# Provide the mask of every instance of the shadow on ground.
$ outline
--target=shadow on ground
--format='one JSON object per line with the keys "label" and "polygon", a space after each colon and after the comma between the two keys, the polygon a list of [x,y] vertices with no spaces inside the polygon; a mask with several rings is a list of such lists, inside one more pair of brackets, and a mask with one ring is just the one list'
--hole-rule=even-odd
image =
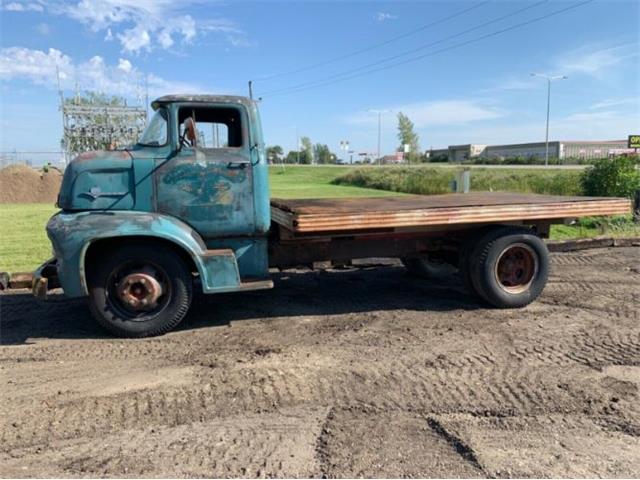
{"label": "shadow on ground", "polygon": [[[195,296],[191,311],[177,330],[185,330],[223,325],[239,320],[318,315],[329,315],[391,310],[436,311],[480,308],[479,303],[466,293],[455,276],[448,277],[435,281],[419,279],[407,274],[403,268],[384,266],[322,271],[292,270],[273,275],[275,289],[250,292]],[[0,295],[0,345],[25,344],[31,338],[113,338],[93,320],[83,299],[67,299],[60,293],[50,295],[48,301],[39,301],[26,292]]]}

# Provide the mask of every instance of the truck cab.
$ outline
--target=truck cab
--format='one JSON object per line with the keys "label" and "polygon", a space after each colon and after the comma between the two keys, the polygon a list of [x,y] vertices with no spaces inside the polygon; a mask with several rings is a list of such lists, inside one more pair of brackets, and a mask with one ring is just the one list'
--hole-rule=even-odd
{"label": "truck cab", "polygon": [[46,282],[53,271],[68,297],[88,297],[92,312],[100,322],[115,333],[132,336],[163,333],[176,325],[186,312],[195,288],[207,293],[266,288],[273,286],[268,277],[267,239],[270,226],[268,171],[259,115],[255,102],[244,97],[203,95],[173,95],[160,97],[152,103],[153,115],[137,144],[124,150],[91,152],[79,155],[67,166],[58,200],[61,211],[48,222],[47,230],[56,258],[43,266],[36,284]]}

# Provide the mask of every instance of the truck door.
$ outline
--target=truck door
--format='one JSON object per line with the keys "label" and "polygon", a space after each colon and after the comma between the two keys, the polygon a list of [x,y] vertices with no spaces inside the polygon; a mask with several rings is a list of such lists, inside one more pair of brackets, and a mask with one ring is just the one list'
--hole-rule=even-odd
{"label": "truck door", "polygon": [[205,238],[252,234],[255,228],[250,138],[246,111],[240,106],[223,105],[219,106],[183,106],[178,109],[179,140],[182,145],[175,157],[165,161],[156,171],[156,199],[158,211],[178,218],[189,224]]}

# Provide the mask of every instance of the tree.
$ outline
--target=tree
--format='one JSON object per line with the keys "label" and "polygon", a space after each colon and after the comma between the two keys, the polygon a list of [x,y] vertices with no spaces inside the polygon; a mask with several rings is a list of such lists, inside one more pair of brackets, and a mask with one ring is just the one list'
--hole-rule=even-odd
{"label": "tree", "polygon": [[269,163],[276,163],[281,162],[284,154],[282,147],[278,145],[267,146],[266,152],[267,158]]}
{"label": "tree", "polygon": [[328,146],[325,144],[316,143],[314,147],[314,154],[317,164],[327,164],[334,163],[335,156],[331,152]]}
{"label": "tree", "polygon": [[310,154],[305,150],[295,151],[297,150],[293,150],[288,152],[288,153],[284,159],[284,162],[288,164],[297,164],[295,163],[304,164],[310,164],[312,161],[312,154]]}
{"label": "tree", "polygon": [[585,195],[594,196],[633,197],[636,191],[640,190],[640,172],[637,168],[640,164],[638,157],[617,157],[613,159],[602,159],[598,160],[591,166],[583,172],[581,179],[582,187]]}
{"label": "tree", "polygon": [[313,145],[309,137],[303,136],[300,141],[300,163],[309,164],[313,163],[314,157]]}
{"label": "tree", "polygon": [[299,152],[295,151],[289,151],[284,159],[284,163],[289,164],[296,164],[298,160],[298,156]]}
{"label": "tree", "polygon": [[400,146],[398,147],[398,151],[405,151],[405,145],[409,145],[409,152],[405,153],[405,157],[410,163],[417,162],[420,157],[420,153],[419,138],[414,129],[415,128],[413,122],[404,113],[400,112],[398,114],[398,138],[400,142]]}

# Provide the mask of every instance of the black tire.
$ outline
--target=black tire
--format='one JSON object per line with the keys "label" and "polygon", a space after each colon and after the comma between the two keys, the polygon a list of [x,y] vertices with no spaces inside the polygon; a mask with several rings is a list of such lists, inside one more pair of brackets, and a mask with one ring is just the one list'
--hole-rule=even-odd
{"label": "black tire", "polygon": [[471,294],[476,296],[480,296],[476,290],[471,279],[472,278],[471,265],[472,252],[476,244],[468,240],[462,244],[459,255],[458,273],[464,288]]}
{"label": "black tire", "polygon": [[495,227],[482,236],[471,253],[468,261],[469,267],[469,279],[475,292],[488,303],[499,308],[518,308],[529,304],[541,294],[547,282],[549,270],[549,257],[547,248],[543,241],[529,230],[521,227]]}
{"label": "black tire", "polygon": [[478,244],[478,240],[483,238],[490,230],[500,227],[492,226],[482,226],[484,227],[479,227],[468,233],[461,243],[458,259],[458,270],[460,279],[465,289],[471,294],[478,297],[483,300],[483,298],[477,290],[472,281],[472,260],[474,252]]}
{"label": "black tire", "polygon": [[[117,336],[126,337],[141,337],[161,335],[175,328],[185,316],[190,306],[192,298],[192,278],[190,270],[176,253],[169,248],[159,245],[150,246],[138,244],[121,247],[92,266],[88,276],[89,298],[89,307],[96,320],[104,327]],[[150,273],[163,287],[154,307],[146,310],[134,310],[124,302],[118,293],[119,283],[118,276],[122,277],[127,271],[134,275],[139,272]]]}
{"label": "black tire", "polygon": [[401,258],[403,264],[409,273],[418,277],[433,279],[446,277],[456,272],[457,268],[449,263],[431,261],[427,255],[419,257]]}

